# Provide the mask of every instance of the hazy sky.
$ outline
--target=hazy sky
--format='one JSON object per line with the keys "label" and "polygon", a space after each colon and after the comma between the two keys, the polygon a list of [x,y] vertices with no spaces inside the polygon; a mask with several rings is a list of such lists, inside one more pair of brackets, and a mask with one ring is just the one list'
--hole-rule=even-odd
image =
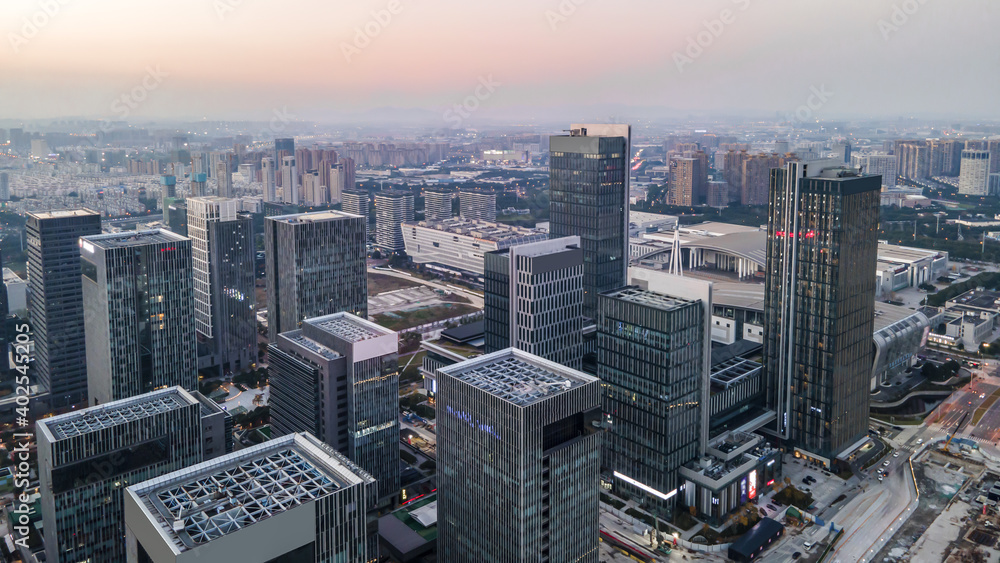
{"label": "hazy sky", "polygon": [[498,1],[386,0],[4,0],[0,5],[0,118],[79,116],[138,119],[173,117],[185,118],[268,119],[276,110],[304,119],[342,118],[385,107],[419,108],[444,121],[458,119],[446,109],[468,98],[471,119],[518,115],[528,120],[582,111],[640,115],[733,114],[767,115],[799,113],[810,118],[924,116],[991,119],[1000,117],[1000,2],[993,0],[510,0]]}

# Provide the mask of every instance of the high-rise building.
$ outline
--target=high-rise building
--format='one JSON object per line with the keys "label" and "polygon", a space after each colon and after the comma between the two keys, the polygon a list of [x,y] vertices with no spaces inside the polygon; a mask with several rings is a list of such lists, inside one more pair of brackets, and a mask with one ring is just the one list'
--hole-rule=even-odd
{"label": "high-rise building", "polygon": [[460,205],[460,217],[467,220],[479,220],[492,222],[496,222],[496,193],[492,191],[470,190],[462,190],[459,195]]}
{"label": "high-rise building", "polygon": [[877,175],[882,177],[882,186],[893,187],[897,185],[897,158],[893,155],[865,155],[858,159],[864,174],[869,175]]}
{"label": "high-rise building", "polygon": [[[0,360],[0,377],[6,377],[9,370],[9,361],[7,358],[9,348],[7,340],[7,322],[10,311],[11,298],[10,291],[7,280],[8,278],[8,273],[16,278],[16,275],[8,268],[3,267],[2,253],[0,253],[0,274],[2,274],[4,283],[0,290],[0,351],[4,355]],[[26,289],[22,281],[20,284],[22,290]]]}
{"label": "high-rise building", "polygon": [[28,257],[29,308],[34,336],[35,354],[33,365],[39,384],[49,391],[53,406],[64,406],[85,401],[87,394],[87,364],[84,331],[84,307],[81,282],[80,237],[101,234],[101,215],[86,208],[77,210],[27,213],[25,223]]}
{"label": "high-rise building", "polygon": [[207,175],[204,173],[191,173],[190,192],[190,197],[200,197],[208,195],[207,190]]}
{"label": "high-rise building", "polygon": [[[606,471],[614,476],[614,486],[626,493],[646,498],[649,507],[668,517],[672,514],[680,481],[679,468],[699,456],[703,407],[702,398],[706,383],[704,355],[706,349],[705,308],[702,301],[671,296],[633,286],[601,293],[598,322],[598,375],[604,388],[603,411],[610,422],[604,445],[603,465]],[[690,281],[678,278],[677,283]]]}
{"label": "high-rise building", "polygon": [[752,156],[743,161],[742,186],[740,200],[742,205],[753,206],[767,206],[768,189],[771,170],[780,167],[782,159],[778,154],[760,154]]}
{"label": "high-rise building", "polygon": [[272,427],[276,435],[308,432],[343,453],[378,480],[380,505],[390,504],[400,490],[398,409],[399,399],[398,337],[396,333],[345,312],[303,320],[302,328],[279,334],[269,347],[270,369],[270,407]]}
{"label": "high-rise building", "polygon": [[0,171],[0,201],[10,201],[10,195],[9,174],[6,172]]}
{"label": "high-rise building", "polygon": [[584,257],[584,316],[589,319],[596,318],[597,297],[599,293],[624,286],[628,261],[628,231],[629,161],[631,132],[630,125],[579,125],[573,124],[570,135],[550,137],[550,237],[580,236]]}
{"label": "high-rise building", "polygon": [[343,312],[348,312],[367,319],[366,220],[362,217],[335,211],[323,211],[311,213],[276,216],[265,218],[265,247],[267,286],[267,312],[269,340],[275,342],[278,334],[298,329],[303,319]]}
{"label": "high-rise building", "polygon": [[281,165],[282,191],[283,196],[282,201],[296,205],[299,203],[299,197],[298,174],[295,156],[287,156],[282,158]]}
{"label": "high-rise building", "polygon": [[861,176],[835,161],[792,162],[772,174],[766,265],[764,317],[764,366],[769,405],[777,412],[777,434],[801,455],[830,465],[838,455],[867,436],[872,358],[872,347],[881,179],[877,176]]}
{"label": "high-rise building", "polygon": [[669,201],[671,205],[682,206],[691,206],[696,205],[699,194],[701,171],[701,162],[695,158],[671,158],[670,163],[670,192]]}
{"label": "high-rise building", "polygon": [[378,560],[377,520],[370,516],[373,495],[380,484],[345,457],[307,434],[295,434],[271,440],[214,460],[186,467],[123,489],[128,563],[181,563],[193,561],[308,562],[366,563]]}
{"label": "high-rise building", "polygon": [[916,140],[895,140],[894,154],[897,158],[897,171],[899,176],[913,180],[921,180],[929,177],[931,170],[931,150],[926,141]]}
{"label": "high-rise building", "polygon": [[1000,173],[1000,139],[995,139],[995,138],[988,141],[987,149],[990,154],[990,173]]}
{"label": "high-rise building", "polygon": [[506,249],[490,252],[485,255],[484,314],[486,352],[493,352],[512,347],[579,370],[582,361],[583,252],[580,246],[580,236],[564,238],[513,246]]}
{"label": "high-rise building", "polygon": [[102,404],[146,393],[159,388],[178,385],[186,389],[197,389],[197,360],[191,240],[166,230],[149,230],[81,237],[82,288],[85,317],[88,393],[90,404]]}
{"label": "high-rise building", "polygon": [[254,263],[255,253],[251,216],[240,212],[239,200],[216,197],[188,198],[189,236],[191,240],[194,287],[196,329],[207,341],[211,358],[206,364],[236,373],[256,362],[257,336],[256,328]]}
{"label": "high-rise building", "polygon": [[851,144],[846,141],[834,143],[832,150],[834,157],[844,164],[848,164],[851,162],[852,148]]}
{"label": "high-rise building", "polygon": [[356,188],[356,165],[354,160],[350,158],[339,158],[338,162],[341,167],[343,175],[342,183],[343,187],[343,190],[352,190]]}
{"label": "high-rise building", "polygon": [[364,190],[347,189],[342,194],[342,210],[346,213],[357,215],[364,217],[367,223],[369,216],[369,205],[368,192]]}
{"label": "high-rise building", "polygon": [[986,150],[968,150],[962,150],[961,166],[958,190],[959,194],[982,196],[989,195],[989,184],[990,152]]}
{"label": "high-rise building", "polygon": [[270,203],[277,201],[276,194],[276,180],[275,159],[268,157],[264,157],[261,162],[262,170],[263,191],[264,201]]}
{"label": "high-rise building", "polygon": [[600,381],[594,377],[515,349],[508,349],[437,369],[437,416],[438,560],[444,563],[475,561],[598,561],[600,453]]}
{"label": "high-rise building", "polygon": [[284,156],[295,156],[295,147],[294,138],[277,138],[274,140],[275,152],[274,159],[276,163],[281,163]]}
{"label": "high-rise building", "polygon": [[232,421],[220,406],[197,393],[190,393],[178,387],[172,387],[41,420],[36,425],[39,476],[45,549],[48,563],[68,563],[81,561],[124,562],[126,557],[124,492],[127,485],[141,482],[232,451]]}
{"label": "high-rise building", "polygon": [[[452,218],[452,204],[456,191],[454,188],[442,187],[432,187],[424,190],[425,208],[424,219],[427,221],[440,221]],[[494,221],[495,219],[495,204],[494,206]]]}
{"label": "high-rise building", "polygon": [[730,202],[737,202],[741,201],[741,197],[743,181],[744,163],[750,156],[746,150],[730,150],[724,155],[723,164],[723,175],[728,187],[728,197]]}
{"label": "high-rise building", "polygon": [[376,216],[376,245],[388,252],[400,252],[406,250],[402,232],[402,223],[414,221],[414,198],[411,192],[396,190],[383,190],[375,193],[374,197]]}
{"label": "high-rise building", "polygon": [[234,156],[232,153],[222,153],[215,165],[215,173],[217,184],[217,194],[219,197],[230,198],[235,197],[232,175]]}

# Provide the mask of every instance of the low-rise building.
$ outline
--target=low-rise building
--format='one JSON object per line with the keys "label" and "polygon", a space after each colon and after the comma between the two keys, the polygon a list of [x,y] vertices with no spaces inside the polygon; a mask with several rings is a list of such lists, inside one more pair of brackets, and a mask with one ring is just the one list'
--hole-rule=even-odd
{"label": "low-rise building", "polygon": [[725,433],[710,443],[705,456],[690,462],[680,468],[680,475],[683,480],[684,505],[696,507],[699,516],[711,522],[720,522],[734,509],[754,499],[781,478],[781,452],[758,435],[740,432]]}
{"label": "low-rise building", "polygon": [[547,240],[549,236],[544,231],[500,224],[492,222],[454,218],[441,221],[406,222],[403,226],[404,240],[407,254],[416,263],[480,276],[484,275],[484,257],[485,253],[508,248],[516,245]]}
{"label": "low-rise building", "polygon": [[8,303],[8,311],[13,312],[27,309],[27,283],[9,268],[3,267],[3,282],[6,288]]}

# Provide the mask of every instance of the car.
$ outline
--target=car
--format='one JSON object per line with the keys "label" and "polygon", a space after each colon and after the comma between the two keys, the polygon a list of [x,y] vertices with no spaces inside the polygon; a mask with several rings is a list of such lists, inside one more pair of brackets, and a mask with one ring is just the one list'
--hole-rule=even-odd
{"label": "car", "polygon": [[985,394],[980,394],[980,399],[984,399],[985,398]]}
{"label": "car", "polygon": [[776,500],[772,499],[772,504],[774,504],[776,506],[780,507],[784,506],[783,503],[780,502]]}
{"label": "car", "polygon": [[890,465],[890,461],[886,460],[882,465],[886,467],[888,467]]}
{"label": "car", "polygon": [[880,482],[882,482],[884,479],[885,478],[881,475],[879,475],[878,480]]}
{"label": "car", "polygon": [[801,552],[800,552],[797,551],[792,554],[792,560],[797,559],[801,557]]}
{"label": "car", "polygon": [[893,457],[896,458],[898,458],[900,454],[898,453],[900,452],[896,451],[893,453]]}
{"label": "car", "polygon": [[810,482],[808,478],[803,478],[801,482],[807,485],[811,483]]}
{"label": "car", "polygon": [[916,444],[919,445],[923,443],[923,439],[922,438],[917,440]]}
{"label": "car", "polygon": [[766,505],[769,510],[776,511],[777,509],[776,507],[771,504],[768,504]]}
{"label": "car", "polygon": [[814,542],[806,541],[803,545],[806,550],[808,550],[812,548],[814,544]]}

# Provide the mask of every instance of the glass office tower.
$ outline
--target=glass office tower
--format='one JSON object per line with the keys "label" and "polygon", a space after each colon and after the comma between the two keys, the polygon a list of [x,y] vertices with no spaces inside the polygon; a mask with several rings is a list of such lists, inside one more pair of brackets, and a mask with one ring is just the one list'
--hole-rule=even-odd
{"label": "glass office tower", "polygon": [[830,465],[839,454],[866,436],[868,425],[875,295],[881,176],[861,176],[836,161],[790,162],[783,168],[772,171],[770,193],[766,272],[764,362],[769,405],[777,411],[777,432],[799,454]]}

